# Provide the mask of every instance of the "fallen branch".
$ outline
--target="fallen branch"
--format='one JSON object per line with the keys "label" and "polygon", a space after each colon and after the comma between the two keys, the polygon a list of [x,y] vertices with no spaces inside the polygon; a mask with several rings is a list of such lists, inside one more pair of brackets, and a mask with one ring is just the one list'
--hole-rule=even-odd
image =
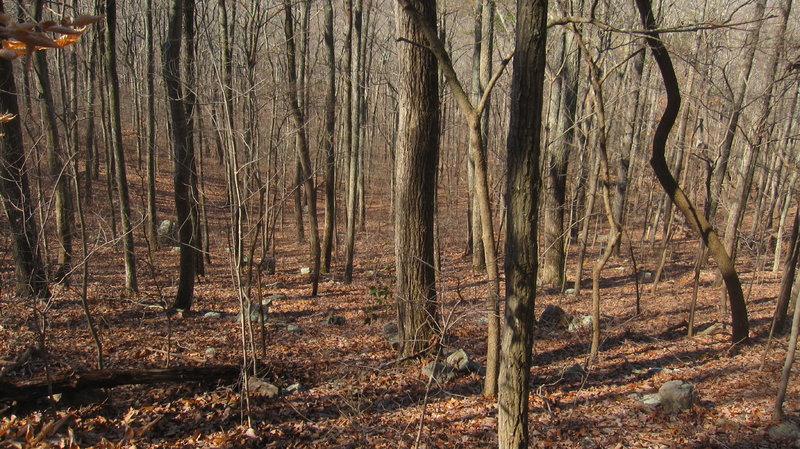
{"label": "fallen branch", "polygon": [[44,397],[52,394],[96,388],[107,388],[126,385],[193,382],[204,381],[232,381],[238,379],[241,369],[240,365],[215,365],[213,366],[189,366],[158,369],[124,369],[116,370],[110,369],[79,372],[57,376],[53,376],[49,379],[42,377],[20,381],[0,381],[0,402],[23,401],[29,401]]}

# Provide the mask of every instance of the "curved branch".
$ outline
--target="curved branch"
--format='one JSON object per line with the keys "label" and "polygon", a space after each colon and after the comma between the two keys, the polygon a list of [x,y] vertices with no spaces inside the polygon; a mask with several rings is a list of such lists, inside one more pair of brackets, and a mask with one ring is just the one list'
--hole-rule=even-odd
{"label": "curved branch", "polygon": [[670,56],[658,34],[650,5],[650,0],[635,0],[643,25],[647,30],[645,37],[661,73],[667,97],[667,103],[654,134],[650,164],[657,178],[670,199],[685,217],[691,226],[696,230],[716,261],[723,278],[728,294],[732,318],[732,338],[734,343],[745,342],[749,337],[749,326],[746,307],[740,281],[733,262],[712,226],[697,210],[680,187],[670,171],[665,158],[665,150],[668,137],[677,117],[681,102],[680,89]]}

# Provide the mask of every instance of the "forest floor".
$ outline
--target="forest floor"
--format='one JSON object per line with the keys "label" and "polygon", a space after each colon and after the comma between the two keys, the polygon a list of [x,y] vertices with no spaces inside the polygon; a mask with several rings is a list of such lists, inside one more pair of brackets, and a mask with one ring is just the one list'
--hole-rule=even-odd
{"label": "forest floor", "polygon": [[[307,266],[307,245],[296,242],[289,212],[276,232],[277,273],[264,279],[264,295],[285,294],[270,305],[263,358],[257,326],[254,342],[260,377],[284,389],[296,383],[300,388],[273,398],[254,395],[244,402],[241,385],[182,383],[114,388],[95,399],[77,398],[0,408],[0,447],[80,447],[227,448],[250,447],[370,448],[421,447],[475,448],[496,446],[496,401],[481,395],[483,380],[478,374],[463,375],[443,384],[431,383],[419,373],[430,357],[398,364],[381,328],[395,317],[392,298],[394,253],[388,203],[367,210],[367,229],[358,236],[354,283],[342,284],[338,256],[333,274],[323,276],[318,298],[309,297],[310,287],[300,268]],[[786,337],[774,341],[760,370],[780,276],[752,266],[768,264],[742,249],[739,266],[748,299],[752,344],[732,348],[729,327],[688,339],[686,323],[693,282],[692,267],[698,241],[680,228],[674,238],[662,282],[654,294],[651,281],[641,283],[641,312],[637,316],[635,275],[630,258],[613,258],[602,274],[602,344],[599,359],[583,377],[565,374],[572,365],[585,363],[590,340],[589,328],[573,332],[536,329],[530,402],[530,430],[536,447],[583,448],[749,448],[788,447],[788,442],[770,439],[771,412],[786,348]],[[122,256],[108,234],[93,230],[88,303],[100,328],[106,368],[160,368],[170,364],[199,366],[242,363],[242,334],[236,316],[240,307],[226,247],[229,210],[224,207],[224,190],[220,182],[205,187],[216,194],[209,200],[212,263],[197,284],[194,310],[181,316],[164,313],[177,287],[177,254],[169,247],[148,256],[138,227],[140,293],[124,295]],[[80,269],[69,286],[57,286],[38,320],[33,319],[32,305],[13,298],[13,264],[9,252],[0,257],[0,360],[11,361],[38,340],[43,316],[46,350],[6,376],[13,380],[96,368],[96,355],[80,302]],[[442,317],[446,318],[446,346],[463,349],[479,363],[485,362],[485,282],[464,254],[463,208],[441,208],[441,267],[438,289]],[[674,378],[696,385],[700,401],[691,410],[672,415],[641,404],[634,396],[656,392],[663,383]],[[603,242],[591,245],[583,278],[584,289],[577,297],[541,287],[536,298],[537,316],[550,303],[578,316],[590,314],[590,267]],[[720,288],[713,287],[714,266],[701,270],[696,328],[704,330],[718,321]],[[636,237],[633,248],[639,271],[654,272],[658,253],[648,242]],[[800,385],[791,381],[785,408],[791,418],[800,418]],[[169,179],[160,184],[163,216],[169,216]],[[106,212],[95,205],[91,223],[102,223]],[[331,314],[345,317],[343,325],[328,324]],[[210,311],[221,312],[221,317],[205,316]]]}

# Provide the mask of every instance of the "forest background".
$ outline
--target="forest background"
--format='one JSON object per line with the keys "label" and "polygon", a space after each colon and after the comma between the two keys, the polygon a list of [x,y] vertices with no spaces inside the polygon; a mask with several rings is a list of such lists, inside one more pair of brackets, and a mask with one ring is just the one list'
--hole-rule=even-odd
{"label": "forest background", "polygon": [[[1,434],[5,444],[69,446],[309,446],[314,447],[491,446],[506,434],[495,408],[504,304],[506,242],[514,216],[507,209],[510,133],[539,126],[514,122],[513,67],[520,60],[517,5],[510,2],[263,1],[73,2],[4,2],[6,50],[27,54],[0,63],[3,146],[3,199],[7,219],[0,222],[0,325],[3,385],[57,377],[94,369],[107,371],[197,368],[150,387],[131,380],[102,398],[54,400],[47,390],[35,405],[7,394]],[[683,101],[666,148],[666,162],[689,200],[721,237],[708,255],[691,219],[672,205],[649,164],[661,112],[670,105],[636,5],[624,2],[551,2],[546,11],[546,44],[540,66],[542,116],[531,192],[538,194],[538,236],[536,312],[555,304],[576,316],[561,329],[540,325],[533,331],[529,434],[543,445],[594,447],[744,447],[787,443],[771,427],[797,406],[797,391],[789,383],[787,404],[774,405],[780,379],[786,384],[787,320],[799,254],[796,206],[797,19],[791,0],[653,4],[656,26],[672,59]],[[80,17],[80,12],[99,15],[80,35],[60,49],[31,52],[40,43],[8,47],[12,24]],[[409,158],[413,82],[404,58],[430,63],[420,109],[440,108],[427,122],[428,146]],[[701,401],[677,416],[642,404],[641,397],[673,378],[694,383]],[[450,379],[419,375],[419,368],[462,348],[482,367]],[[280,396],[252,392],[251,378],[280,390]],[[186,379],[209,381],[227,377],[221,385],[186,383]],[[73,36],[53,23],[49,36]]]}

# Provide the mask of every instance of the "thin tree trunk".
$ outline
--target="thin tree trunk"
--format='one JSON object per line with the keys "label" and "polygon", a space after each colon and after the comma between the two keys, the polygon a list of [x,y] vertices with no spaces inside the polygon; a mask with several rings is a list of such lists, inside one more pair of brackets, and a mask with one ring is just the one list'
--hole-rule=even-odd
{"label": "thin tree trunk", "polygon": [[105,52],[108,95],[111,125],[111,140],[114,158],[116,187],[117,189],[124,254],[125,270],[125,286],[127,291],[132,292],[138,291],[134,239],[133,229],[132,229],[125,154],[122,139],[121,112],[119,85],[116,57],[116,0],[106,0],[106,15]]}
{"label": "thin tree trunk", "polygon": [[347,153],[348,172],[346,217],[345,254],[345,264],[344,283],[352,282],[357,212],[358,205],[357,201],[359,169],[359,155],[361,151],[361,108],[363,91],[359,82],[363,64],[361,51],[362,31],[362,0],[355,0],[352,4],[352,63],[349,81],[351,85],[351,103],[350,116],[348,125],[351,129],[350,134],[351,138]]}
{"label": "thin tree trunk", "polygon": [[325,54],[327,69],[325,101],[325,124],[323,138],[323,146],[325,153],[325,205],[324,228],[322,243],[322,253],[323,257],[322,268],[323,272],[330,272],[331,266],[333,240],[335,229],[335,149],[334,144],[336,105],[336,91],[335,87],[336,69],[335,52],[333,30],[333,12],[331,0],[324,0],[323,4],[324,12],[324,26],[323,35],[325,46]]}
{"label": "thin tree trunk", "polygon": [[[47,145],[47,159],[50,178],[54,185],[55,217],[58,240],[58,267],[55,274],[55,282],[68,282],[68,277],[71,270],[74,233],[74,211],[71,190],[71,172],[68,168],[68,159],[59,134],[56,113],[46,52],[40,51],[34,53],[34,62],[37,84],[40,96],[40,105]],[[42,21],[43,0],[37,0],[34,7],[34,18],[38,21]]]}
{"label": "thin tree trunk", "polygon": [[[731,309],[733,343],[747,342],[749,335],[749,326],[746,307],[740,281],[732,261],[712,226],[696,209],[672,176],[664,156],[664,152],[668,136],[677,116],[681,101],[678,82],[668,53],[657,32],[647,31],[647,44],[651,49],[661,72],[667,94],[667,103],[662,117],[657,126],[653,140],[652,156],[650,163],[657,178],[667,194],[689,223],[700,235],[702,240],[716,260],[727,288]],[[642,22],[646,29],[654,30],[656,26],[649,0],[636,0]]]}
{"label": "thin tree trunk", "polygon": [[301,167],[303,183],[308,209],[310,234],[311,281],[312,285],[311,296],[317,296],[321,258],[319,232],[317,222],[315,177],[313,169],[306,135],[304,113],[300,106],[298,94],[299,84],[296,62],[296,48],[294,27],[291,1],[285,0],[284,5],[285,18],[284,25],[284,32],[286,39],[287,73],[289,84],[289,104],[297,135],[297,141],[298,157]]}

